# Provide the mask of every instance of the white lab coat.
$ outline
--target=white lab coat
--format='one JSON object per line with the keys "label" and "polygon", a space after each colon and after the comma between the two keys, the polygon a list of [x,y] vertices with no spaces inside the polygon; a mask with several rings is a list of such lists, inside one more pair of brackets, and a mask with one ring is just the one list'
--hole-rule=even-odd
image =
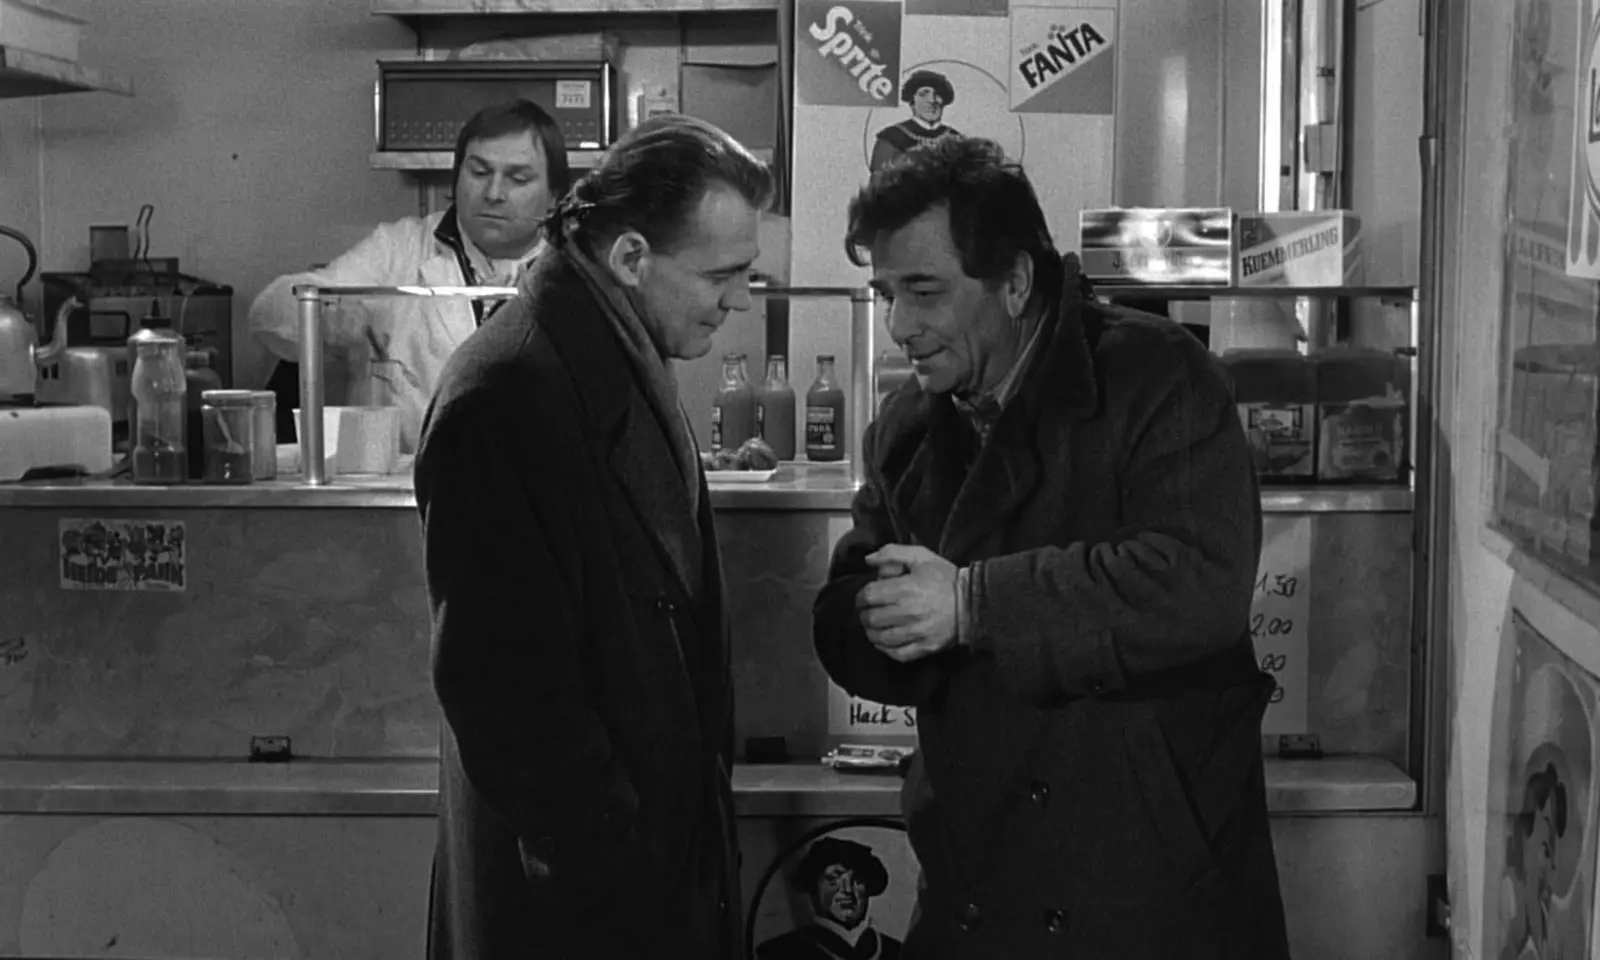
{"label": "white lab coat", "polygon": [[[415,453],[424,414],[448,357],[477,328],[471,301],[465,298],[391,298],[364,300],[348,299],[323,307],[326,403],[399,407],[401,414],[401,450]],[[248,321],[251,334],[278,358],[298,363],[298,307],[292,288],[300,284],[389,286],[414,285],[456,286],[467,283],[454,251],[434,235],[447,210],[423,218],[410,217],[377,226],[367,237],[322,269],[279,277],[262,290],[250,307]]]}

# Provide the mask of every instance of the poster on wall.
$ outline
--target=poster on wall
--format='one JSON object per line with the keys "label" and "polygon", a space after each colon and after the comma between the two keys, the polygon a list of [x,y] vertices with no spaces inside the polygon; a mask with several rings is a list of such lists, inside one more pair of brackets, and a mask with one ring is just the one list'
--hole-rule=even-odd
{"label": "poster on wall", "polygon": [[1515,608],[1509,617],[1510,679],[1504,738],[1491,751],[1491,799],[1487,843],[1490,855],[1485,872],[1485,956],[1498,960],[1589,957],[1596,865],[1596,712],[1600,681],[1563,654]]}
{"label": "poster on wall", "polygon": [[795,199],[792,283],[853,286],[864,282],[865,270],[850,263],[842,245],[847,205],[871,173],[918,144],[953,134],[991,138],[1028,171],[1059,245],[1068,249],[1075,241],[1078,210],[1110,203],[1118,8],[1104,0],[1092,6],[1074,2],[997,5],[980,0],[932,0],[903,3],[886,0],[800,0],[796,5]]}
{"label": "poster on wall", "polygon": [[894,821],[850,821],[803,836],[777,857],[752,895],[755,960],[834,960],[857,958],[898,959],[915,904],[918,867],[904,830]]}
{"label": "poster on wall", "polygon": [[1600,539],[1595,536],[1600,478],[1596,425],[1600,401],[1600,348],[1596,341],[1600,297],[1599,222],[1600,123],[1593,72],[1598,67],[1595,0],[1516,0],[1507,171],[1507,227],[1500,343],[1498,415],[1490,466],[1494,484],[1492,524],[1523,550],[1591,591],[1600,592]]}

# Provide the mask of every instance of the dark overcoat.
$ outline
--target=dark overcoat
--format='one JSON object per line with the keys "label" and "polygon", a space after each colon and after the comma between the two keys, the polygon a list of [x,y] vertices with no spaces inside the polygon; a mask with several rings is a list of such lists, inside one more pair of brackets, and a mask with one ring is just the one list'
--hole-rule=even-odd
{"label": "dark overcoat", "polygon": [[729,776],[732,760],[731,679],[719,559],[703,472],[695,511],[663,427],[615,333],[563,252],[550,252],[530,270],[518,298],[499,311],[449,360],[425,423],[415,470],[433,622],[433,682],[443,712],[439,831],[428,927],[431,960],[589,959],[658,956],[732,958],[738,948],[737,857]]}
{"label": "dark overcoat", "polygon": [[[838,544],[814,611],[816,648],[831,677],[854,695],[918,708],[919,752],[904,793],[908,829],[926,881],[904,954],[912,960],[1101,957],[1123,960],[1279,960],[1287,955],[1286,932],[1264,796],[1261,720],[1273,683],[1256,665],[1247,628],[1262,531],[1252,457],[1216,358],[1178,324],[1140,314],[1120,315],[1075,294],[1046,317],[1040,353],[984,446],[949,398],[924,394],[913,380],[891,395],[866,435],[867,480],[853,502],[853,528]],[[886,543],[923,544],[960,566],[974,564],[973,642],[903,666],[868,644],[854,608],[857,593],[872,577],[864,556]]]}

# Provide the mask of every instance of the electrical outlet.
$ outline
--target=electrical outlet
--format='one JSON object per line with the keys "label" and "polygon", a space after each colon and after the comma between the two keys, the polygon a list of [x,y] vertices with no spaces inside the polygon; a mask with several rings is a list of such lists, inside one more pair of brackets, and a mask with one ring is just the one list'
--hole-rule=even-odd
{"label": "electrical outlet", "polygon": [[1317,759],[1322,757],[1322,750],[1320,746],[1320,737],[1316,734],[1300,734],[1296,735],[1279,735],[1278,740],[1278,754],[1280,758],[1289,759]]}
{"label": "electrical outlet", "polygon": [[1447,877],[1442,874],[1431,874],[1427,876],[1426,938],[1444,938],[1449,936],[1451,923],[1451,910]]}
{"label": "electrical outlet", "polygon": [[251,762],[286,762],[292,758],[291,739],[286,736],[252,736],[250,740],[250,753],[249,758]]}

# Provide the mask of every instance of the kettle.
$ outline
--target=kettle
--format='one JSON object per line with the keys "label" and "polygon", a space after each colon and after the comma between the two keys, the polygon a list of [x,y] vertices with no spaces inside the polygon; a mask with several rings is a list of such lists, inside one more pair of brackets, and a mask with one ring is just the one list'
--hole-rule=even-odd
{"label": "kettle", "polygon": [[0,225],[0,234],[15,240],[23,246],[28,256],[28,266],[22,280],[17,283],[15,299],[0,292],[0,398],[32,396],[35,392],[39,365],[53,360],[67,348],[68,315],[81,304],[77,297],[71,297],[58,309],[51,342],[42,348],[37,345],[36,331],[20,306],[25,285],[34,275],[37,265],[37,253],[30,240],[19,231]]}

